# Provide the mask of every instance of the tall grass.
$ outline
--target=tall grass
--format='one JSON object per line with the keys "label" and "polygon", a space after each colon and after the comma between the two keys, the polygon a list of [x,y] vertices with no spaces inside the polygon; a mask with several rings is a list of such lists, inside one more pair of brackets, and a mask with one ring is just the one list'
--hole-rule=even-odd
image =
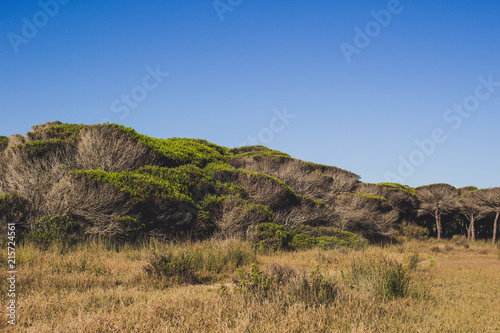
{"label": "tall grass", "polygon": [[[18,327],[9,327],[5,316],[0,317],[0,331],[13,332],[309,332],[495,332],[500,330],[495,303],[500,296],[500,290],[494,282],[500,273],[495,246],[472,242],[469,250],[459,246],[452,251],[431,252],[431,248],[437,245],[444,248],[446,242],[416,242],[381,247],[371,246],[363,250],[341,249],[314,249],[299,251],[256,254],[249,244],[232,240],[185,243],[150,241],[134,244],[112,244],[99,239],[78,244],[64,251],[55,244],[45,249],[26,242],[18,247],[17,311]],[[154,253],[159,257],[187,260],[186,268],[192,269],[198,282],[182,279],[182,270],[151,274],[144,270],[153,263]],[[5,271],[0,271],[0,304],[7,304],[7,276]],[[429,269],[429,260],[433,257],[439,258],[439,265]],[[0,264],[6,266],[6,253],[0,252]]]}

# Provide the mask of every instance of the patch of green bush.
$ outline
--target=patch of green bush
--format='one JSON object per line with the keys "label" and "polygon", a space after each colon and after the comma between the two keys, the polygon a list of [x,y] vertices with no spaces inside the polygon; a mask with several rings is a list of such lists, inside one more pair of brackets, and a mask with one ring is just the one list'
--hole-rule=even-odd
{"label": "patch of green bush", "polygon": [[415,188],[397,183],[383,182],[384,183],[379,183],[376,185],[382,186],[388,189],[389,190],[394,190],[403,191],[413,196],[414,194],[415,196]]}
{"label": "patch of green bush", "polygon": [[155,177],[154,173],[147,172],[148,169],[141,169],[137,171],[107,172],[100,170],[75,170],[70,173],[76,177],[85,177],[92,180],[111,184],[120,190],[126,192],[136,201],[142,202],[152,198],[160,198],[173,200],[184,203],[193,204],[191,188],[193,184],[188,174],[178,170],[164,168],[162,176]]}
{"label": "patch of green bush", "polygon": [[268,222],[270,223],[262,223],[250,227],[248,232],[249,238],[259,249],[264,250],[275,250],[273,251],[289,249],[290,248],[289,244],[293,237],[291,233],[284,228],[284,226]]}
{"label": "patch of green bush", "polygon": [[241,269],[237,269],[238,276],[239,278],[238,282],[240,290],[253,296],[260,297],[266,297],[271,288],[272,277],[265,274],[261,271],[259,269],[255,263],[253,263],[250,268],[250,272],[246,274]]}
{"label": "patch of green bush", "polygon": [[0,136],[0,152],[4,151],[8,146],[9,142],[9,138],[5,136]]}
{"label": "patch of green bush", "polygon": [[261,249],[275,250],[299,250],[315,248],[329,249],[339,247],[347,247],[357,249],[362,249],[368,245],[367,241],[354,233],[343,231],[333,227],[314,227],[306,225],[299,226],[286,231],[284,226],[273,223],[262,223],[249,228],[249,239]]}
{"label": "patch of green bush", "polygon": [[354,233],[343,231],[333,227],[315,227],[304,225],[295,228],[291,230],[293,236],[289,246],[295,249],[308,249],[318,247],[318,248],[327,249],[339,247],[347,247],[357,249],[362,249],[368,245],[367,241]]}
{"label": "patch of green bush", "polygon": [[34,228],[31,232],[27,234],[26,238],[28,241],[32,241],[41,245],[48,245],[54,242],[59,242],[65,245],[75,245],[81,238],[80,227],[78,223],[69,216],[57,214],[49,215],[43,217],[35,223]]}
{"label": "patch of green bush", "polygon": [[199,167],[203,167],[211,163],[223,162],[227,162],[229,155],[229,149],[225,147],[219,146],[202,139],[171,138],[167,139],[152,138],[138,133],[131,128],[120,125],[111,125],[128,134],[134,140],[142,143],[166,157],[168,162],[168,166],[172,167],[187,164],[192,164]]}
{"label": "patch of green bush", "polygon": [[38,157],[42,156],[46,153],[62,148],[66,146],[68,142],[62,139],[51,139],[47,140],[41,140],[31,141],[15,146],[14,149],[28,153],[31,156]]}

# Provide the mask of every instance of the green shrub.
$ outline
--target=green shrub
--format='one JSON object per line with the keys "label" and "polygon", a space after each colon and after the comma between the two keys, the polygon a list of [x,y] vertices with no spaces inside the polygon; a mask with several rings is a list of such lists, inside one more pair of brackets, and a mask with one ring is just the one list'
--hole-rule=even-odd
{"label": "green shrub", "polygon": [[254,296],[261,297],[266,297],[271,287],[272,277],[268,276],[261,272],[255,263],[251,265],[250,271],[248,274],[244,273],[241,269],[237,269],[238,276],[239,278],[238,282],[240,289],[245,293],[249,293]]}
{"label": "green shrub", "polygon": [[9,138],[5,136],[0,136],[0,152],[4,151],[8,146],[9,142]]}
{"label": "green shrub", "polygon": [[273,223],[260,223],[260,224],[249,227],[249,238],[252,242],[256,244],[259,249],[268,250],[275,250],[273,251],[281,250],[289,248],[289,243],[292,238],[291,232],[285,230],[284,226]]}
{"label": "green shrub", "polygon": [[229,149],[225,147],[219,146],[202,139],[171,138],[167,139],[161,139],[149,137],[138,133],[133,129],[119,125],[112,124],[108,126],[113,126],[129,135],[134,140],[142,143],[161,154],[166,158],[169,167],[173,167],[188,164],[192,164],[199,167],[203,167],[211,163],[227,162],[229,155]]}
{"label": "green shrub", "polygon": [[262,249],[277,250],[285,250],[290,249],[299,250],[317,248],[328,249],[338,247],[348,247],[356,249],[364,248],[368,245],[367,241],[355,234],[350,232],[342,231],[334,227],[315,227],[304,225],[293,228],[287,231],[284,226],[273,223],[263,223],[253,226],[249,230],[249,239],[256,244],[258,248]]}
{"label": "green shrub", "polygon": [[55,214],[53,215],[48,215],[43,217],[35,223],[34,229],[27,235],[27,240],[35,242],[44,245],[48,245],[54,242],[59,242],[65,245],[75,245],[81,237],[79,224],[69,216]]}
{"label": "green shrub", "polygon": [[369,244],[363,238],[353,233],[339,230],[338,228],[332,227],[314,227],[306,225],[302,225],[292,229],[290,231],[292,235],[292,240],[289,247],[296,249],[307,249],[317,247],[324,249],[328,249],[338,247],[348,247],[356,249],[360,249],[365,247]]}

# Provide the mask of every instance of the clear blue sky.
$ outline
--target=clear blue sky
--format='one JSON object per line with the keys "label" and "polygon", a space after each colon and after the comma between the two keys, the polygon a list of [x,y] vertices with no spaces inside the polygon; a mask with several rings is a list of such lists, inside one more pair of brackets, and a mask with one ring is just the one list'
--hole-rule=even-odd
{"label": "clear blue sky", "polygon": [[[274,1],[224,0],[215,2],[178,0],[120,1],[72,0],[55,8],[52,0],[32,1],[0,1],[0,135],[25,134],[32,125],[57,120],[70,123],[121,123],[153,137],[199,137],[227,147],[239,146],[253,135],[258,143],[286,152],[296,158],[340,167],[360,174],[363,182],[383,182],[391,172],[402,182],[415,186],[443,181],[456,186],[474,185],[481,187],[499,186],[500,142],[500,50],[500,2],[496,0],[476,1],[384,1],[278,0]],[[465,102],[472,111],[459,113],[448,109]],[[438,143],[429,144],[434,130],[440,128]],[[283,120],[274,117],[285,111],[296,117]],[[419,149],[414,140],[426,140],[427,146]],[[164,74],[154,79],[149,73],[158,70]],[[370,11],[381,12],[378,24]]]}

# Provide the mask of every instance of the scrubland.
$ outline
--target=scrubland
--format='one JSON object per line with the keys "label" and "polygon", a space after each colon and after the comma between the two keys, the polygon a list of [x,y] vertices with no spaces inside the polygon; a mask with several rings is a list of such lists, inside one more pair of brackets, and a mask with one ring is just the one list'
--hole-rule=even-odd
{"label": "scrubland", "polygon": [[[312,249],[296,251],[260,250],[250,243],[230,239],[199,242],[177,242],[145,241],[134,244],[117,245],[111,242],[92,240],[69,247],[55,243],[45,248],[26,242],[17,248],[17,326],[13,327],[7,323],[6,315],[1,316],[0,329],[7,332],[499,332],[500,328],[498,317],[500,293],[500,249],[488,243],[476,242],[421,240],[389,245],[372,245],[359,249],[340,247],[329,249]],[[3,270],[0,274],[0,301],[7,305],[7,274]],[[1,265],[6,266],[6,253],[1,254]]]}

